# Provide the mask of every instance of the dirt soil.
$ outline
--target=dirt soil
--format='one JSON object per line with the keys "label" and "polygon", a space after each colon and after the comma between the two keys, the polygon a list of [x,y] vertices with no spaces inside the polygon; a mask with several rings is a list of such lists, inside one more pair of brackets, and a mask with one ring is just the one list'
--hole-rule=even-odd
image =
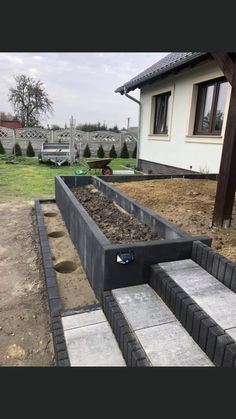
{"label": "dirt soil", "polygon": [[156,240],[161,239],[160,235],[156,232],[151,231],[150,227],[138,221],[138,219],[132,216],[116,205],[101,192],[89,184],[88,186],[71,189],[74,194],[108,239],[113,243],[128,243],[140,241]]}
{"label": "dirt soil", "polygon": [[79,308],[87,305],[94,304],[98,302],[92,289],[89,283],[85,272],[83,269],[80,259],[76,250],[74,247],[64,222],[61,216],[59,209],[56,204],[51,203],[47,204],[43,204],[42,207],[44,214],[55,214],[55,216],[44,216],[44,221],[48,234],[57,235],[58,231],[63,236],[59,237],[48,237],[51,252],[55,267],[64,265],[61,265],[66,262],[66,272],[56,272],[57,281],[59,290],[60,297],[62,302],[63,308]]}
{"label": "dirt soil", "polygon": [[231,226],[229,229],[219,228],[211,225],[216,191],[217,182],[209,180],[169,179],[163,180],[152,180],[122,183],[111,183],[113,187],[133,198],[145,206],[153,210],[186,231],[194,235],[206,235],[212,238],[212,248],[232,261],[236,263],[236,201],[234,205]]}
{"label": "dirt soil", "polygon": [[40,254],[39,245],[37,237],[35,219],[33,205],[28,203],[19,205],[7,204],[0,204],[0,223],[1,227],[0,242],[0,366],[54,366],[54,354],[49,321],[49,314]]}

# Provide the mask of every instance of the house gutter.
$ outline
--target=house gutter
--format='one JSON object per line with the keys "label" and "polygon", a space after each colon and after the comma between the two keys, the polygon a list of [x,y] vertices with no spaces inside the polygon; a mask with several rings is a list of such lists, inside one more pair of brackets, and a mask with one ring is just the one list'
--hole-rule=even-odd
{"label": "house gutter", "polygon": [[128,98],[132,100],[138,104],[139,106],[139,115],[138,132],[137,145],[136,162],[136,168],[139,169],[139,155],[140,137],[140,133],[141,115],[141,102],[128,94],[126,88],[124,88],[124,95]]}

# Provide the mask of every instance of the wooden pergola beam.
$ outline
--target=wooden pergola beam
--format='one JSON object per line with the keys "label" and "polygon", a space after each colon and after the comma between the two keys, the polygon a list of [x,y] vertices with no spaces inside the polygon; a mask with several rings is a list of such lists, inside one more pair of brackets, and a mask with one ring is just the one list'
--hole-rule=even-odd
{"label": "wooden pergola beam", "polygon": [[212,53],[213,58],[216,60],[224,75],[231,85],[232,88],[226,126],[219,173],[218,178],[216,195],[213,216],[213,225],[221,226],[228,228],[231,223],[236,186],[236,55],[233,57],[227,53]]}
{"label": "wooden pergola beam", "polygon": [[211,53],[211,54],[219,66],[227,80],[231,85],[232,86],[233,85],[234,77],[234,69],[235,67],[234,62],[230,55],[228,53],[224,53],[220,52],[218,53]]}

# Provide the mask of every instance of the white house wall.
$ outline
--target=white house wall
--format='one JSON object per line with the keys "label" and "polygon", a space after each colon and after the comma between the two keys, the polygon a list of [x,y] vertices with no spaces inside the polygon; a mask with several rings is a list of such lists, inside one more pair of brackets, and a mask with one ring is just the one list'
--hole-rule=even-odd
{"label": "white house wall", "polygon": [[[227,114],[231,89],[229,84],[228,91],[228,96],[226,102],[225,113],[221,136],[200,136],[192,135],[195,115],[196,98],[196,83],[223,76],[223,74],[214,62],[205,62],[189,70],[184,70],[174,77],[170,76],[162,81],[143,87],[140,93],[140,100],[142,105],[140,136],[140,143],[139,158],[148,161],[196,171],[200,171],[214,173],[218,173],[220,162]],[[171,90],[171,95],[169,103],[170,110],[168,135],[151,135],[152,117],[152,96]]]}

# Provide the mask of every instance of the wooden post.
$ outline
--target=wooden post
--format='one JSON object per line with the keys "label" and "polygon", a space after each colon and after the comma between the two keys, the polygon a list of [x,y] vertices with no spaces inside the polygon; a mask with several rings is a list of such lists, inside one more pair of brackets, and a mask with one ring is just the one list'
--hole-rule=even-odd
{"label": "wooden post", "polygon": [[232,87],[229,107],[221,158],[220,168],[218,178],[216,195],[213,216],[213,225],[222,226],[226,228],[230,227],[236,186],[236,65],[235,56],[233,59],[231,55],[225,53],[212,53],[219,66]]}

